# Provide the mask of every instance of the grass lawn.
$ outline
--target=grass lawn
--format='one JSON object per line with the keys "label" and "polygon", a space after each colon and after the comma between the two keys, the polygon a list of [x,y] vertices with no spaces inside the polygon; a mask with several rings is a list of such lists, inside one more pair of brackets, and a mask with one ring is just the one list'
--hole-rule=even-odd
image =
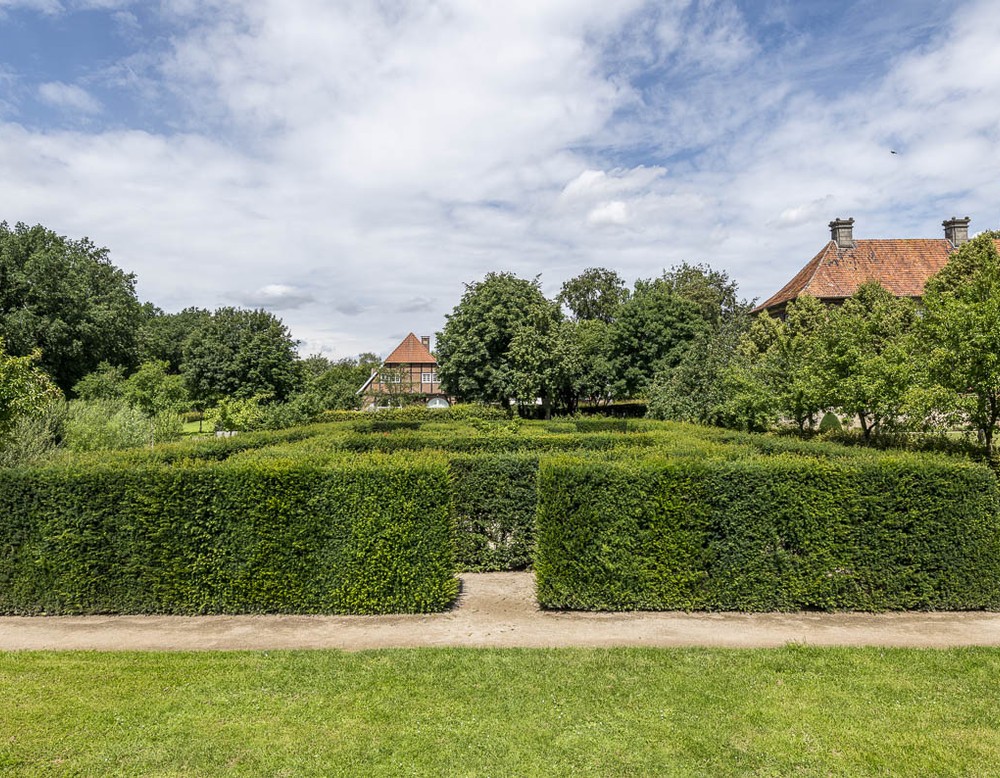
{"label": "grass lawn", "polygon": [[[201,434],[212,434],[214,430],[214,426],[212,422],[208,421],[199,422],[195,421],[193,422],[185,422],[183,425],[182,434],[185,436],[189,436]],[[199,425],[201,428],[199,431]]]}
{"label": "grass lawn", "polygon": [[485,775],[994,775],[1000,773],[1000,651],[987,649],[931,650],[826,649],[792,648],[753,651],[626,649],[598,650],[389,650],[352,654],[326,651],[231,653],[0,653],[0,774],[21,775]]}

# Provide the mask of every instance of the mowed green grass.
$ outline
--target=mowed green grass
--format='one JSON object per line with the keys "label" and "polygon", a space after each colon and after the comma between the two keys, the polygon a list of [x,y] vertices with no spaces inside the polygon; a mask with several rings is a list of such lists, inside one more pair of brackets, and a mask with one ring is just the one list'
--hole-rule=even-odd
{"label": "mowed green grass", "polygon": [[329,651],[218,653],[0,653],[0,773],[12,775],[285,775],[481,775],[713,776],[740,775],[1000,775],[1000,651],[991,649],[921,650],[787,648],[776,650],[387,650],[352,654]]}

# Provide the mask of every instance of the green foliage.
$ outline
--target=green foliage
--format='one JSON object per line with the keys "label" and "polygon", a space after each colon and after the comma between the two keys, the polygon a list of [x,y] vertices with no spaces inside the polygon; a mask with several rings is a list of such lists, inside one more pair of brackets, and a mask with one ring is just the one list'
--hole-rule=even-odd
{"label": "green foliage", "polygon": [[454,576],[453,517],[446,463],[426,456],[415,459],[383,458],[328,461],[324,467],[265,459],[170,467],[130,464],[0,471],[0,582],[0,613],[139,613],[336,612],[355,613],[426,612],[446,609],[458,592]]}
{"label": "green foliage", "polygon": [[259,430],[265,428],[266,412],[261,397],[252,397],[248,398],[222,398],[217,405],[206,412],[205,417],[217,430],[232,431],[244,431]]}
{"label": "green foliage", "polygon": [[609,353],[616,377],[615,394],[619,396],[634,396],[645,392],[656,373],[667,371],[678,364],[698,334],[708,329],[709,324],[704,318],[697,304],[677,294],[665,279],[655,279],[651,281],[638,280],[631,298],[619,309],[617,318],[609,333]]}
{"label": "green foliage", "polygon": [[482,455],[450,456],[449,467],[458,526],[457,545],[457,558],[461,570],[494,571],[525,569],[531,565],[534,546],[534,524],[537,489],[538,456],[534,454],[489,454]]}
{"label": "green foliage", "polygon": [[819,426],[819,432],[823,433],[839,431],[843,429],[843,426],[839,418],[835,413],[828,412],[824,414]]}
{"label": "green foliage", "polygon": [[170,366],[168,361],[149,361],[141,364],[136,372],[122,384],[122,396],[129,404],[150,416],[165,412],[178,412],[187,402],[187,393],[183,376],[168,373]]}
{"label": "green foliage", "polygon": [[622,278],[615,271],[604,268],[588,268],[582,274],[563,283],[556,301],[567,307],[576,321],[593,321],[608,324],[613,322],[621,305],[629,298],[629,292]]}
{"label": "green foliage", "polygon": [[663,273],[662,279],[674,293],[696,305],[703,319],[716,327],[726,320],[739,315],[745,315],[749,309],[749,304],[738,297],[738,285],[726,272],[715,270],[703,263],[694,264],[684,262]]}
{"label": "green foliage", "polygon": [[311,369],[309,358],[303,362],[306,374],[306,380],[304,393],[316,399],[316,403],[321,410],[356,410],[360,408],[361,398],[357,392],[380,362],[374,354],[363,354],[356,358],[342,359],[335,363],[326,362],[326,366],[317,371],[313,368],[321,366],[317,360]]}
{"label": "green foliage", "polygon": [[151,446],[158,442],[165,442],[179,438],[181,433],[181,423],[178,413],[166,411],[150,416],[120,400],[72,400],[68,405],[62,425],[62,442],[69,451],[78,452],[123,449],[141,446]]}
{"label": "green foliage", "polygon": [[548,608],[621,609],[797,610],[974,609],[1000,607],[1000,523],[996,477],[988,468],[940,458],[910,456],[826,459],[783,455],[722,460],[711,458],[603,462],[566,457],[544,459],[540,467],[536,570],[539,601]]}
{"label": "green foliage", "polygon": [[47,405],[61,395],[49,376],[39,367],[41,356],[37,350],[23,357],[10,356],[6,353],[4,340],[0,336],[0,444],[4,435],[20,418],[38,413]]}
{"label": "green foliage", "polygon": [[921,362],[913,358],[914,346],[911,336],[916,319],[916,310],[912,300],[897,298],[876,282],[869,282],[859,287],[855,295],[830,312],[829,324],[825,331],[824,360],[831,381],[830,404],[857,418],[866,437],[881,429],[898,424],[903,420],[907,394],[910,388],[921,383]]}
{"label": "green foliage", "polygon": [[1000,259],[992,236],[986,235],[974,238],[953,254],[947,266],[928,282],[923,301],[924,313],[920,325],[920,335],[932,380],[944,392],[937,406],[957,409],[960,418],[981,435],[988,454],[992,455],[994,435],[1000,418]]}
{"label": "green foliage", "polygon": [[190,307],[174,314],[169,314],[147,304],[144,311],[145,316],[138,333],[139,357],[141,362],[168,362],[168,373],[180,373],[184,362],[184,349],[195,332],[208,324],[212,315],[210,311],[194,307]]}
{"label": "green foliage", "polygon": [[658,374],[649,391],[649,414],[652,418],[708,424],[737,429],[763,431],[772,425],[776,417],[775,398],[762,386],[761,377],[743,347],[750,324],[746,316],[738,315],[723,321],[717,329],[699,333],[676,367]]}
{"label": "green foliage", "polygon": [[227,307],[221,308],[194,328],[184,346],[182,370],[192,399],[204,402],[217,402],[223,398],[245,399],[257,396],[267,396],[277,402],[284,401],[301,386],[302,378],[295,349],[296,343],[283,323],[271,313],[263,310],[249,310]]}
{"label": "green foliage", "polygon": [[135,278],[111,265],[106,249],[97,247],[86,238],[78,241],[59,236],[39,225],[31,228],[19,223],[12,229],[4,221],[0,225],[0,337],[4,338],[11,354],[26,356],[40,349],[39,365],[65,393],[101,362],[130,366],[135,364],[137,354],[136,335],[143,314],[134,292]]}
{"label": "green foliage", "polygon": [[[528,281],[506,273],[489,273],[482,281],[468,284],[460,302],[447,317],[445,327],[437,336],[437,356],[442,390],[462,401],[496,403],[506,407],[510,398],[528,390],[526,377],[535,380],[537,372],[546,367],[527,357],[527,352],[536,353],[561,317],[557,305],[545,299],[536,280]],[[519,335],[519,355],[524,361],[519,363],[511,353],[512,344]]]}
{"label": "green foliage", "polygon": [[73,387],[72,392],[79,399],[87,401],[100,400],[117,400],[123,396],[126,371],[125,367],[102,362],[98,365],[97,369],[81,378]]}
{"label": "green foliage", "polygon": [[0,468],[35,464],[46,459],[56,451],[62,435],[62,430],[67,404],[62,401],[55,401],[47,404],[37,412],[19,415],[0,440]]}

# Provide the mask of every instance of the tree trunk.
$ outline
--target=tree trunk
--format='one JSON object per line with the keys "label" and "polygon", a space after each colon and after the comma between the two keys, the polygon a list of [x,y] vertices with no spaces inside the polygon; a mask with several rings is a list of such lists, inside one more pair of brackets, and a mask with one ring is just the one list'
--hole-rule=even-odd
{"label": "tree trunk", "polygon": [[863,411],[858,413],[859,422],[861,426],[863,432],[863,436],[866,441],[870,440],[871,428],[867,423],[866,415]]}

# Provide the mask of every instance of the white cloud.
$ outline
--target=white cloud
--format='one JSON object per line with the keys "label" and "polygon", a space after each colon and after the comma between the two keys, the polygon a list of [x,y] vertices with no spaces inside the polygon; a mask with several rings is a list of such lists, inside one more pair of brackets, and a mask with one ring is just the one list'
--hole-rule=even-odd
{"label": "white cloud", "polygon": [[594,208],[588,213],[587,220],[590,224],[597,225],[625,225],[629,220],[628,206],[625,202],[618,200],[614,200],[599,205]]}
{"label": "white cloud", "polygon": [[40,98],[46,103],[62,109],[88,114],[96,114],[101,112],[102,108],[100,103],[84,89],[76,85],[59,82],[48,82],[40,85],[38,90]]}
{"label": "white cloud", "polygon": [[[708,261],[736,277],[747,295],[765,296],[783,284],[827,240],[826,222],[837,216],[855,216],[858,236],[937,236],[943,217],[972,215],[974,230],[994,226],[1000,196],[1000,122],[997,118],[1000,16],[988,2],[966,6],[930,38],[894,57],[884,75],[870,74],[836,95],[800,78],[815,65],[812,51],[766,49],[732,3],[540,0],[387,3],[266,0],[257,2],[168,0],[158,8],[170,44],[115,63],[104,86],[126,91],[153,111],[170,111],[171,130],[131,130],[82,88],[54,80],[38,90],[44,100],[109,121],[109,129],[77,132],[0,123],[0,216],[37,223],[108,246],[114,263],[138,274],[140,295],[171,311],[189,305],[216,307],[236,298],[278,310],[306,349],[341,356],[364,350],[386,352],[395,332],[436,332],[468,283],[495,269],[542,277],[546,290],[591,265],[611,266],[628,278],[649,277],[680,261]],[[143,17],[136,5],[123,20],[135,35]]]}

